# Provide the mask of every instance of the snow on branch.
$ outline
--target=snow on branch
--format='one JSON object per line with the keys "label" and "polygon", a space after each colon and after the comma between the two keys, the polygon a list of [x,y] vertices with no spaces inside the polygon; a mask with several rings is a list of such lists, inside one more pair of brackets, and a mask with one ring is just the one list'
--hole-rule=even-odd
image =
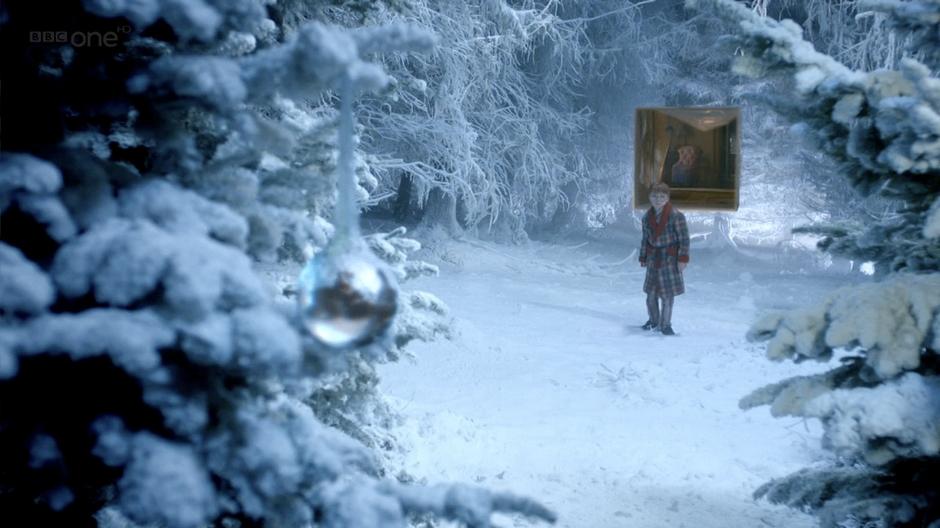
{"label": "snow on branch", "polygon": [[926,238],[935,238],[940,237],[940,198],[936,198],[928,213],[927,219],[925,222],[923,230],[923,236]]}
{"label": "snow on branch", "polygon": [[770,405],[771,414],[776,417],[789,416],[802,416],[807,402],[838,387],[850,387],[858,384],[856,380],[860,369],[865,364],[858,357],[848,358],[847,364],[821,374],[793,377],[780,382],[768,385],[754,391],[739,402],[739,407],[745,410],[764,405]]}
{"label": "snow on branch", "polygon": [[421,243],[414,239],[405,237],[406,228],[402,226],[388,233],[375,233],[364,237],[371,250],[381,259],[391,266],[399,281],[402,282],[420,276],[431,276],[436,275],[440,272],[437,266],[421,261],[408,261],[408,255],[421,249]]}
{"label": "snow on branch", "polygon": [[879,466],[900,457],[909,458],[937,456],[940,451],[940,378],[909,372],[902,376],[873,387],[831,391],[809,401],[805,406],[803,415],[821,419],[825,428],[824,443],[838,454],[847,456],[860,455],[870,464]]}
{"label": "snow on branch", "polygon": [[30,314],[42,313],[53,301],[55,294],[51,281],[41,269],[28,259],[16,248],[0,242],[0,268],[3,272],[0,276],[0,315],[25,313]]}
{"label": "snow on branch", "polygon": [[[882,184],[903,183],[920,175],[940,171],[940,81],[931,77],[926,66],[910,58],[903,60],[899,71],[854,72],[827,55],[815,51],[809,43],[803,40],[799,26],[788,20],[779,21],[759,16],[739,3],[727,0],[687,0],[689,5],[711,7],[721,14],[739,22],[745,46],[753,55],[737,60],[736,69],[740,74],[761,75],[765,68],[783,69],[792,73],[798,90],[807,98],[802,117],[812,124],[823,147],[838,159],[848,162],[860,170],[848,174],[864,193],[880,190]],[[897,191],[911,193],[907,188]]]}
{"label": "snow on branch", "polygon": [[174,236],[145,220],[112,219],[101,223],[64,245],[55,258],[51,273],[62,295],[75,299],[91,293],[97,301],[110,306],[128,307],[159,290],[163,303],[181,317],[201,318],[219,307],[241,307],[257,304],[266,297],[246,255],[235,249],[193,234],[182,234]]}
{"label": "snow on branch", "polygon": [[[453,334],[453,324],[447,305],[435,295],[421,291],[402,292],[399,298],[398,314],[394,323],[395,346],[398,350],[414,339],[429,342],[440,336],[450,338]],[[374,253],[391,267],[400,282],[423,276],[433,276],[439,273],[438,267],[423,261],[408,260],[408,255],[421,249],[421,244],[416,240],[405,237],[406,227],[400,227],[388,233],[375,233],[364,238]]]}
{"label": "snow on branch", "polygon": [[863,363],[855,358],[848,364],[823,374],[796,377],[761,388],[741,400],[740,405],[743,409],[770,404],[773,416],[791,416],[820,419],[824,427],[824,444],[838,454],[847,457],[860,456],[873,465],[883,465],[897,458],[913,458],[938,455],[940,449],[940,378],[910,372],[874,386],[869,386],[859,381],[859,371]]}
{"label": "snow on branch", "polygon": [[437,45],[439,38],[433,33],[410,24],[398,23],[393,23],[380,26],[358,28],[350,33],[358,48],[359,54],[382,53],[393,51],[404,52],[429,52]]}
{"label": "snow on branch", "polygon": [[22,329],[23,335],[30,339],[20,339],[15,349],[19,355],[26,356],[48,353],[66,354],[76,361],[97,356],[108,356],[113,363],[131,374],[144,379],[154,377],[160,366],[159,349],[171,345],[174,341],[174,332],[161,323],[159,316],[150,310],[134,311],[106,308],[96,308],[76,314],[47,314],[30,320]]}
{"label": "snow on branch", "polygon": [[491,526],[490,517],[497,512],[516,513],[553,523],[556,519],[555,514],[542,505],[530,499],[512,494],[494,492],[484,489],[460,484],[446,485],[424,488],[405,486],[391,482],[385,482],[382,487],[400,497],[406,511],[417,513],[428,511],[464,523],[468,526],[483,528]]}
{"label": "snow on branch", "polygon": [[934,67],[940,66],[940,33],[936,29],[940,23],[940,3],[936,0],[860,0],[858,10],[875,10],[890,14],[889,20],[897,28],[910,34],[912,38],[908,49],[915,53],[923,53],[926,60]]}
{"label": "snow on branch", "polygon": [[263,1],[256,0],[83,0],[85,9],[98,16],[109,18],[122,17],[127,19],[138,29],[145,29],[160,20],[165,21],[182,40],[208,41],[214,38],[222,28],[238,29],[251,32],[260,31],[262,21],[266,19]]}
{"label": "snow on branch", "polygon": [[74,222],[65,206],[55,194],[62,187],[62,174],[55,165],[26,154],[4,154],[0,158],[0,214],[15,204],[20,210],[30,216],[45,229],[47,235],[56,241],[62,241],[73,235],[77,229]]}
{"label": "snow on branch", "polygon": [[888,379],[919,367],[926,348],[940,350],[940,273],[922,275],[901,275],[883,282],[839,289],[821,303],[812,307],[768,315],[754,323],[748,333],[748,338],[753,341],[768,341],[767,356],[774,360],[793,359],[797,361],[804,359],[829,360],[833,348],[851,349],[859,345],[866,350],[866,364],[877,379]]}
{"label": "snow on branch", "polygon": [[766,498],[773,503],[784,504],[792,508],[817,512],[822,528],[842,528],[846,526],[901,526],[912,521],[912,512],[924,507],[933,497],[904,495],[902,485],[893,483],[889,473],[856,466],[803,469],[791,475],[773,480],[761,486],[754,494],[754,498]]}
{"label": "snow on branch", "polygon": [[62,177],[58,168],[51,163],[26,154],[4,153],[0,157],[0,212],[4,209],[10,197],[10,193],[17,191],[23,191],[33,193],[53,193],[59,190],[62,184]]}
{"label": "snow on branch", "polygon": [[191,191],[179,188],[161,180],[152,180],[122,191],[119,197],[119,208],[122,216],[129,218],[146,218],[168,231],[174,233],[191,233],[207,235],[221,242],[240,248],[245,248],[248,227],[245,219],[224,205],[209,200]]}
{"label": "snow on branch", "polygon": [[361,60],[360,53],[382,49],[425,50],[434,45],[434,38],[425,31],[401,25],[362,30],[356,34],[317,22],[310,22],[291,35],[284,44],[239,59],[198,55],[175,55],[161,58],[153,62],[148,71],[130,80],[131,91],[137,93],[154,91],[200,101],[209,107],[227,111],[235,110],[238,105],[249,100],[259,101],[277,94],[289,97],[310,97],[321,91],[337,88],[342,78],[349,76],[360,90],[375,90],[385,86],[390,80],[380,66]]}
{"label": "snow on branch", "polygon": [[148,433],[138,433],[128,442],[129,462],[118,485],[121,509],[134,513],[135,518],[153,520],[170,527],[196,526],[207,523],[217,514],[219,507],[210,476],[203,466],[198,454],[189,445],[171,442]]}
{"label": "snow on branch", "polygon": [[938,456],[940,449],[940,380],[935,374],[936,350],[940,349],[940,273],[926,275],[899,274],[883,282],[843,288],[816,306],[767,316],[753,325],[748,335],[751,340],[768,341],[768,356],[773,360],[829,359],[834,348],[846,348],[857,354],[843,359],[844,365],[823,374],[795,377],[759,389],[741,400],[740,406],[745,409],[768,404],[774,416],[795,416],[819,418],[824,426],[824,444],[839,455],[863,458],[869,465],[880,466],[901,459]]}

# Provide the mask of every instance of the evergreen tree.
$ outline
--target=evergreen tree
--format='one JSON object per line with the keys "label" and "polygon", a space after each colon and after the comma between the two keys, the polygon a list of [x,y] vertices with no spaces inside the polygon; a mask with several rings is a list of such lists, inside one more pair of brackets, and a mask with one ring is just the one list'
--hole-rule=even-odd
{"label": "evergreen tree", "polygon": [[826,234],[819,247],[833,253],[876,262],[885,275],[878,282],[840,289],[816,306],[766,316],[751,326],[750,339],[767,342],[770,359],[831,361],[838,349],[841,365],[823,374],[789,379],[758,390],[741,401],[743,409],[768,404],[775,416],[818,417],[824,426],[824,445],[839,455],[839,466],[808,469],[766,484],[755,493],[776,502],[817,511],[824,526],[915,527],[935,526],[940,519],[936,474],[940,473],[940,286],[940,201],[940,82],[937,78],[939,2],[931,0],[861,2],[860,9],[885,14],[921,61],[909,56],[900,61],[896,70],[854,71],[804,42],[798,24],[763,17],[739,3],[726,0],[700,0],[690,4],[706,5],[739,24],[741,34],[736,44],[748,52],[736,60],[736,71],[753,75],[792,74],[799,103],[788,105],[788,112],[834,161],[837,170],[863,195],[875,194],[896,204],[896,214],[867,225],[815,227],[812,231]]}
{"label": "evergreen tree", "polygon": [[[401,295],[403,314],[390,336],[346,353],[325,349],[303,332],[295,306],[262,281],[257,263],[303,258],[307,245],[323,246],[332,233],[335,112],[329,109],[331,93],[343,79],[352,79],[364,90],[381,90],[390,81],[381,67],[361,57],[393,51],[429,51],[434,35],[401,25],[347,29],[316,22],[297,3],[281,6],[257,0],[132,1],[85,0],[62,3],[16,1],[0,5],[4,120],[0,172],[0,509],[6,517],[52,526],[84,526],[118,517],[170,527],[233,526],[404,526],[409,515],[430,514],[486,527],[493,511],[510,511],[552,521],[553,514],[529,499],[458,485],[413,488],[385,478],[361,423],[343,424],[335,417],[364,410],[372,388],[371,363],[395,354],[408,340],[446,332],[444,305],[424,293]],[[435,270],[405,258],[416,245],[397,231],[370,240],[402,278]],[[364,158],[358,159],[359,195],[364,198],[377,184]],[[356,5],[336,8],[354,15]]]}

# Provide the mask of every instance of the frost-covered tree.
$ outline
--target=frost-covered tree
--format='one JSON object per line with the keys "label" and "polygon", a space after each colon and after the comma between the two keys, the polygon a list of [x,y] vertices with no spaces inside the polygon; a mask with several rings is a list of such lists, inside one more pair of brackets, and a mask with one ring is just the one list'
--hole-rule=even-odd
{"label": "frost-covered tree", "polygon": [[576,87],[577,66],[585,47],[575,26],[563,22],[546,6],[527,1],[513,6],[503,0],[450,2],[414,1],[401,17],[439,35],[441,43],[431,55],[390,54],[384,63],[397,82],[394,99],[365,100],[360,111],[369,131],[364,138],[366,146],[379,157],[383,186],[404,201],[424,205],[424,221],[457,232],[463,226],[501,229],[510,239],[520,240],[528,223],[546,220],[567,200],[563,188],[584,176],[582,153],[570,147],[570,139],[581,134],[586,119],[581,108],[571,108],[561,96]]}
{"label": "frost-covered tree", "polygon": [[937,28],[940,21],[940,2],[933,0],[859,2],[860,9],[886,13],[924,62],[906,56],[895,70],[856,71],[819,52],[802,39],[800,26],[789,20],[779,22],[756,14],[740,3],[723,0],[703,0],[692,4],[706,5],[740,24],[739,46],[746,51],[735,63],[738,72],[758,75],[776,72],[792,74],[799,103],[790,107],[793,117],[805,124],[799,129],[817,141],[822,151],[831,156],[838,172],[863,194],[877,194],[896,203],[896,213],[883,220],[859,226],[834,226],[817,230],[827,234],[820,246],[831,252],[874,261],[888,274],[878,282],[840,289],[816,306],[766,316],[754,324],[748,334],[752,340],[767,341],[770,359],[830,361],[839,349],[841,365],[823,374],[793,378],[758,390],[741,401],[742,408],[770,404],[773,415],[819,418],[824,426],[824,445],[838,454],[839,466],[804,470],[764,485],[756,494],[777,502],[817,511],[824,526],[913,527],[935,526],[940,519],[940,491],[935,484],[940,467],[940,246],[938,226],[940,183],[940,82],[937,78]]}
{"label": "frost-covered tree", "polygon": [[[614,0],[584,2],[483,0],[465,3],[413,0],[406,2],[375,2],[352,18],[322,6],[322,13],[343,24],[379,24],[389,19],[408,21],[439,35],[440,45],[429,55],[384,54],[384,65],[394,79],[390,93],[364,97],[357,108],[364,124],[363,148],[373,158],[370,164],[379,182],[378,197],[395,197],[380,205],[404,220],[442,226],[453,232],[476,227],[481,235],[494,231],[503,239],[521,241],[528,231],[560,223],[566,215],[592,215],[624,202],[627,137],[621,135],[633,109],[618,94],[631,92],[622,81],[620,64],[612,60],[616,46],[624,45],[637,26],[639,7]],[[611,101],[621,101],[616,108],[600,108]],[[622,57],[636,56],[624,51]]]}
{"label": "frost-covered tree", "polygon": [[817,49],[853,69],[872,70],[883,68],[896,68],[906,52],[923,61],[923,48],[915,45],[911,40],[915,35],[892,31],[893,17],[887,12],[871,8],[871,4],[860,2],[832,0],[754,0],[750,2],[755,11],[774,18],[788,18],[799,24],[804,29],[804,38]]}
{"label": "frost-covered tree", "polygon": [[[322,104],[341,82],[354,81],[362,90],[381,90],[389,81],[381,67],[362,57],[391,51],[428,50],[434,40],[427,32],[399,25],[347,29],[321,23],[262,0],[133,1],[86,0],[62,3],[5,2],[0,8],[4,87],[0,193],[0,507],[5,517],[53,526],[83,526],[123,516],[137,523],[174,527],[231,526],[405,526],[409,515],[433,514],[472,526],[488,526],[493,511],[512,511],[551,521],[553,514],[529,499],[458,485],[411,487],[384,478],[375,453],[353,436],[364,424],[324,423],[349,407],[327,407],[325,394],[360,395],[370,387],[349,387],[364,365],[392,354],[408,340],[446,331],[446,325],[417,312],[446,313],[440,301],[422,294],[403,295],[398,328],[373,343],[345,353],[325,349],[303,331],[294,305],[264,282],[257,270],[258,262],[302,257],[306,245],[322,246],[332,234],[335,113]],[[395,232],[370,240],[401,277],[433,270],[404,258],[415,245]],[[365,197],[376,184],[363,158],[358,159],[359,195]]]}

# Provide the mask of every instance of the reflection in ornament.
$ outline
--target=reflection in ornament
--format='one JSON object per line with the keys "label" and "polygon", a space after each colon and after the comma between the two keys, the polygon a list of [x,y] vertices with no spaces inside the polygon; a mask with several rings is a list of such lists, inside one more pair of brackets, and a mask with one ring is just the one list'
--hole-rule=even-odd
{"label": "reflection in ornament", "polygon": [[372,254],[359,234],[358,208],[355,202],[354,145],[352,105],[354,82],[348,76],[344,79],[341,103],[337,173],[338,197],[334,222],[336,227],[334,236],[327,248],[316,255],[307,263],[299,278],[299,307],[304,326],[323,347],[337,350],[364,345],[386,332],[391,325],[397,308],[397,286],[394,276],[380,260]]}
{"label": "reflection in ornament", "polygon": [[393,276],[364,246],[354,251],[334,255],[330,247],[310,260],[300,276],[299,300],[304,324],[314,338],[327,347],[338,349],[366,344],[389,327],[395,314],[397,303],[397,290]]}

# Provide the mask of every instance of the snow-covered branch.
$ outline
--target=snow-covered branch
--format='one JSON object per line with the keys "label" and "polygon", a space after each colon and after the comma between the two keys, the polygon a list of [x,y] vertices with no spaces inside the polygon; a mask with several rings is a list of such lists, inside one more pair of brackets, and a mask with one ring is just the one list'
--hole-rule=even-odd
{"label": "snow-covered branch", "polygon": [[858,345],[866,349],[866,363],[876,379],[890,379],[904,372],[919,369],[924,358],[940,348],[937,338],[940,325],[940,274],[934,273],[923,275],[900,275],[883,282],[839,289],[818,305],[788,312],[767,315],[752,326],[748,334],[749,340],[768,341],[768,358],[779,361],[785,359],[809,359],[828,360],[834,348],[852,349]]}

